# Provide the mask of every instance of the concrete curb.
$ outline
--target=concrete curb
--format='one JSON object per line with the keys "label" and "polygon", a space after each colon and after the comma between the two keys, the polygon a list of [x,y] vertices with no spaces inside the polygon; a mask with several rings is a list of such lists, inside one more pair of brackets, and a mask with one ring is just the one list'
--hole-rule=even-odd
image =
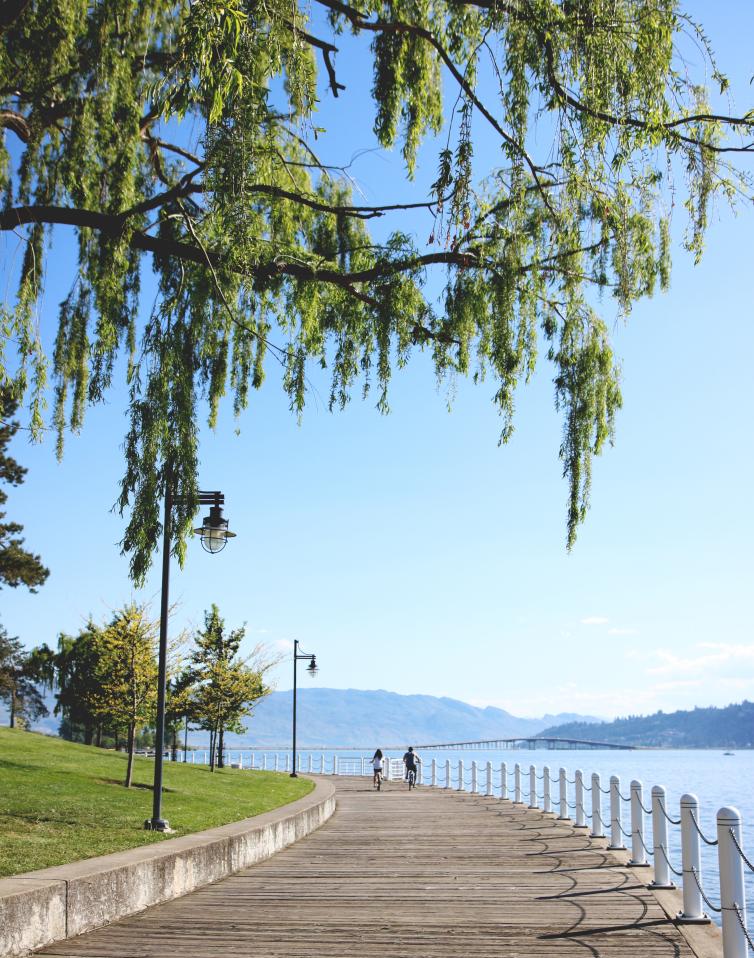
{"label": "concrete curb", "polygon": [[315,830],[331,817],[336,805],[334,784],[319,780],[311,793],[295,802],[258,816],[205,831],[117,853],[27,873],[0,880],[0,958],[14,958],[57,941],[77,935],[162,902],[178,897],[265,859]]}

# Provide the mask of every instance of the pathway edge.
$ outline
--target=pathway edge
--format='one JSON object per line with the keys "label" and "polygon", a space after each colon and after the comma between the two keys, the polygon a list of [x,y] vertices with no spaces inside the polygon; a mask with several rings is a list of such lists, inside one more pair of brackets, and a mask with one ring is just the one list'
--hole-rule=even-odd
{"label": "pathway edge", "polygon": [[314,790],[301,799],[252,818],[138,848],[0,879],[0,958],[15,958],[47,945],[74,936],[183,895],[268,858],[319,828],[333,815],[336,806],[335,787],[330,781],[316,781]]}

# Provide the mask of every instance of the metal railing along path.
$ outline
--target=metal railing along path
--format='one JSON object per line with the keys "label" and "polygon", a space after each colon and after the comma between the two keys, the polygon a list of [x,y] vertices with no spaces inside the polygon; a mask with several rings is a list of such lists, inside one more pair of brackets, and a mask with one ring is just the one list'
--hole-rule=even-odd
{"label": "metal railing along path", "polygon": [[[439,762],[433,758],[427,769],[418,757],[417,785],[500,798],[525,806],[524,779],[530,809],[540,809],[589,832],[591,838],[608,838],[610,850],[626,850],[625,840],[631,844],[629,866],[639,868],[654,864],[654,878],[648,887],[655,889],[674,888],[678,878],[684,902],[676,920],[682,923],[708,923],[710,919],[704,907],[718,915],[722,929],[724,958],[747,958],[754,937],[748,928],[745,873],[754,873],[753,856],[745,852],[741,813],[734,807],[723,807],[717,812],[715,837],[707,835],[702,827],[698,797],[690,792],[680,797],[678,817],[670,814],[666,789],[657,783],[651,787],[649,807],[644,802],[644,784],[637,779],[631,781],[628,795],[622,791],[619,776],[611,775],[608,789],[603,787],[599,773],[586,776],[577,768],[572,779],[562,766],[554,778],[548,765],[539,774],[535,765],[524,768],[517,761],[510,770],[506,762],[463,765],[463,760]],[[297,770],[314,774],[360,776],[372,776],[371,755],[350,756],[319,750],[304,750],[298,755]],[[223,750],[223,764],[237,769],[290,772],[290,752]],[[705,888],[702,847],[717,850],[716,873],[720,902],[716,903]],[[404,770],[402,758],[385,756],[382,773],[388,782],[403,782]],[[192,764],[208,764],[209,750],[191,750],[184,758]],[[672,848],[680,846],[680,868],[675,866]],[[628,806],[628,830],[624,826],[624,806]],[[604,815],[605,798],[609,807],[609,817]],[[537,792],[537,782],[542,781],[542,795]]]}

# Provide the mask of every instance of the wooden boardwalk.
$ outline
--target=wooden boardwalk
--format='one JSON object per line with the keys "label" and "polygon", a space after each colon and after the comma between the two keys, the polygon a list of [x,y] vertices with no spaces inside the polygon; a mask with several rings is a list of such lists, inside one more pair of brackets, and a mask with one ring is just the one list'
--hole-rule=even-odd
{"label": "wooden boardwalk", "polygon": [[598,840],[590,842],[585,833],[540,812],[481,796],[421,788],[409,794],[402,784],[391,783],[378,795],[367,779],[337,779],[338,808],[332,819],[315,833],[263,863],[193,893],[85,935],[49,947],[40,954],[81,958],[406,958],[530,958],[534,956],[593,956],[601,958],[693,958],[697,955],[645,886],[647,869],[630,870]]}

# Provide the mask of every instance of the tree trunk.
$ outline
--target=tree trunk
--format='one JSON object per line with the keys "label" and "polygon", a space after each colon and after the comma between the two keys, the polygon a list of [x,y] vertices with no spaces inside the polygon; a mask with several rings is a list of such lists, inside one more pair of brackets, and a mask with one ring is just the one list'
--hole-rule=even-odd
{"label": "tree trunk", "polygon": [[102,724],[98,722],[96,730],[96,739],[95,741],[96,747],[101,748],[102,746]]}
{"label": "tree trunk", "polygon": [[224,727],[222,723],[220,725],[218,739],[218,768],[224,768],[224,758],[223,754],[224,744]]}
{"label": "tree trunk", "polygon": [[210,733],[210,771],[214,773],[215,760],[215,756],[216,734],[214,727]]}
{"label": "tree trunk", "polygon": [[171,761],[177,762],[178,757],[178,746],[177,733],[175,725],[173,725],[172,730],[171,757]]}
{"label": "tree trunk", "polygon": [[120,733],[118,727],[114,732],[114,747],[116,751],[119,751],[120,745]]}
{"label": "tree trunk", "polygon": [[16,695],[15,686],[12,686],[11,689],[10,712],[10,728],[15,728],[16,724]]}
{"label": "tree trunk", "polygon": [[128,725],[128,738],[127,747],[128,753],[126,777],[124,784],[126,788],[130,788],[132,783],[132,775],[135,744],[135,722]]}
{"label": "tree trunk", "polygon": [[94,730],[92,724],[86,724],[84,732],[84,744],[91,745],[93,740],[94,734]]}

